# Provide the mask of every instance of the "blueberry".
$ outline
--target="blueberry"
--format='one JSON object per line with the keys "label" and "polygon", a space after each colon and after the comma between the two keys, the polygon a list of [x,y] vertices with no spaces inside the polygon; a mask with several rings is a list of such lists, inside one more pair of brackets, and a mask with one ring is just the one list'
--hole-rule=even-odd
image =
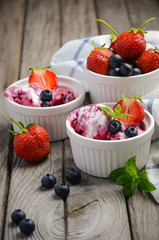
{"label": "blueberry", "polygon": [[81,174],[78,170],[72,169],[70,171],[69,169],[66,173],[66,180],[71,183],[74,184],[78,183],[79,181],[80,183],[81,178]]}
{"label": "blueberry", "polygon": [[111,51],[115,54],[115,50],[113,48],[109,47],[108,49]]}
{"label": "blueberry", "polygon": [[115,54],[109,57],[109,63],[111,67],[120,67],[123,61],[121,56],[119,54]]}
{"label": "blueberry", "polygon": [[41,105],[41,107],[51,107],[51,103],[48,101],[43,101]]}
{"label": "blueberry", "polygon": [[42,101],[51,101],[52,99],[52,92],[49,90],[44,90],[40,93],[40,97]]}
{"label": "blueberry", "polygon": [[55,193],[60,197],[65,200],[69,194],[70,190],[69,186],[66,184],[59,184],[55,186]]}
{"label": "blueberry", "polygon": [[124,76],[131,76],[133,72],[133,68],[131,64],[127,63],[122,63],[121,67],[120,68],[121,74]]}
{"label": "blueberry", "polygon": [[20,221],[19,227],[22,233],[26,234],[27,235],[31,235],[35,229],[35,222],[34,224],[33,220],[29,219],[24,219]]}
{"label": "blueberry", "polygon": [[19,224],[19,222],[23,219],[25,219],[26,215],[21,209],[19,209],[15,210],[14,212],[12,212],[11,216],[12,222],[17,223],[15,224]]}
{"label": "blueberry", "polygon": [[41,181],[43,187],[47,189],[49,189],[53,188],[56,183],[56,179],[54,175],[50,174],[46,174],[45,177],[44,175]]}
{"label": "blueberry", "polygon": [[113,120],[109,122],[108,129],[112,134],[116,134],[117,132],[121,131],[121,123],[117,120]]}
{"label": "blueberry", "polygon": [[133,68],[137,68],[138,66],[138,61],[135,61],[132,66]]}
{"label": "blueberry", "polygon": [[140,69],[136,67],[137,68],[133,68],[133,71],[132,76],[143,74],[142,73]]}
{"label": "blueberry", "polygon": [[125,129],[125,135],[128,137],[133,137],[138,135],[138,132],[136,128],[132,126],[131,126]]}
{"label": "blueberry", "polygon": [[120,68],[118,67],[114,67],[116,68],[113,68],[110,70],[108,75],[111,76],[122,76],[120,70]]}

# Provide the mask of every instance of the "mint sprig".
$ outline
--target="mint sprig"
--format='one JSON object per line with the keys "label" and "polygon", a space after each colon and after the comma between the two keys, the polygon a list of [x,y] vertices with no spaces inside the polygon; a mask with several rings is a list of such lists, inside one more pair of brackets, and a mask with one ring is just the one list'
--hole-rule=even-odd
{"label": "mint sprig", "polygon": [[136,156],[132,156],[134,157],[129,158],[125,166],[126,167],[116,169],[111,172],[108,178],[110,180],[123,187],[123,192],[125,197],[127,198],[132,195],[132,194],[137,187],[142,191],[145,192],[150,192],[156,190],[155,186],[149,181],[147,173],[145,170],[139,172],[138,168],[136,164]]}
{"label": "mint sprig", "polygon": [[119,103],[114,109],[114,111],[112,111],[109,107],[103,106],[97,106],[102,110],[103,110],[106,115],[109,114],[111,115],[114,120],[118,118],[124,118],[126,116],[134,116],[126,113],[121,114],[121,107]]}

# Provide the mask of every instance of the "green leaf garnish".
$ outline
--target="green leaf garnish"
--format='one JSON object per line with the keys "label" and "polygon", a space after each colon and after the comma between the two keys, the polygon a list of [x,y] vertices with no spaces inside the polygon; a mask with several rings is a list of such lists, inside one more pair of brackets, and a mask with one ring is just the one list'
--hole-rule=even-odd
{"label": "green leaf garnish", "polygon": [[119,103],[114,109],[114,111],[112,111],[109,107],[103,106],[98,106],[102,111],[103,109],[103,111],[106,115],[108,118],[108,114],[111,115],[111,116],[114,120],[118,118],[124,118],[126,116],[133,116],[135,115],[131,115],[126,113],[120,114],[121,110],[121,107]]}
{"label": "green leaf garnish", "polygon": [[111,172],[108,178],[109,180],[113,181],[117,184],[123,187],[123,192],[125,197],[127,198],[132,195],[132,194],[137,187],[142,191],[145,192],[150,192],[156,190],[155,186],[149,181],[147,173],[145,170],[140,172],[139,172],[138,168],[136,164],[136,156],[131,157],[133,158],[129,158],[125,166],[126,167],[116,169]]}

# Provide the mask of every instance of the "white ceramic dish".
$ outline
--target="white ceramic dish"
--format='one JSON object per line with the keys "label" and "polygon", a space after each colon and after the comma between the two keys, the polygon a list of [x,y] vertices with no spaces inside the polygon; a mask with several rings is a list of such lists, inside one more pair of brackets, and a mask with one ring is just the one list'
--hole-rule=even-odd
{"label": "white ceramic dish", "polygon": [[87,82],[89,91],[90,92],[90,96],[92,103],[111,102],[117,102],[121,97],[123,93],[127,98],[128,98],[132,96],[136,96],[141,97],[156,89],[159,85],[159,69],[157,69],[153,71],[148,73],[135,76],[125,77],[113,77],[111,76],[98,74],[94,72],[87,69],[87,65],[85,61],[84,66],[84,68],[85,78]]}
{"label": "white ceramic dish", "polygon": [[[66,132],[66,128],[65,125],[66,119],[70,112],[77,108],[81,106],[85,98],[85,90],[83,84],[75,79],[70,77],[61,76],[57,76],[58,80],[58,86],[63,86],[67,87],[71,89],[77,94],[77,98],[74,100],[68,103],[62,105],[50,107],[30,107],[21,105],[9,100],[5,97],[5,101],[11,118],[13,118],[17,121],[21,121],[25,126],[30,123],[35,122],[36,124],[41,126],[45,128],[49,135],[50,142],[51,141],[56,141],[64,139],[68,137]],[[28,78],[26,78],[16,82],[9,86],[26,86],[28,83]],[[13,122],[13,127],[15,131],[19,130],[18,126],[16,126]]]}
{"label": "white ceramic dish", "polygon": [[[135,137],[122,140],[115,140],[111,141],[107,140],[98,140],[84,137],[76,133],[73,128],[72,128],[68,119],[66,121],[66,125],[67,133],[70,139],[73,156],[75,163],[79,169],[91,175],[99,177],[108,177],[112,170],[125,166],[127,160],[131,157],[136,155],[136,163],[140,170],[145,166],[148,160],[150,147],[151,137],[153,133],[154,129],[154,120],[151,114],[145,110],[144,121],[145,126],[146,130],[143,134]],[[114,105],[111,103],[105,104],[110,107]]]}

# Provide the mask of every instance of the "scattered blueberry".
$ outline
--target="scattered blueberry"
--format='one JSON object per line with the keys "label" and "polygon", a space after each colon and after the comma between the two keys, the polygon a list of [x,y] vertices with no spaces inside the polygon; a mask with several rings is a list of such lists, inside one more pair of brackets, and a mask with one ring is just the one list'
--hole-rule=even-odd
{"label": "scattered blueberry", "polygon": [[121,56],[119,54],[115,54],[109,57],[109,63],[111,67],[120,67],[123,61]]}
{"label": "scattered blueberry", "polygon": [[56,183],[56,179],[54,175],[50,174],[46,174],[45,177],[44,175],[41,181],[43,187],[47,189],[49,189],[53,188]]}
{"label": "scattered blueberry", "polygon": [[131,76],[133,72],[133,68],[131,64],[127,63],[122,63],[120,69],[122,75],[125,76]]}
{"label": "scattered blueberry", "polygon": [[112,134],[116,134],[117,132],[121,131],[121,123],[117,120],[113,120],[109,122],[108,129]]}
{"label": "scattered blueberry", "polygon": [[49,90],[44,90],[40,93],[40,97],[42,101],[51,101],[52,99],[52,92]]}
{"label": "scattered blueberry", "polygon": [[109,47],[108,49],[111,51],[115,54],[115,50],[113,48]]}
{"label": "scattered blueberry", "polygon": [[41,107],[51,107],[51,103],[48,101],[43,101],[41,105]]}
{"label": "scattered blueberry", "polygon": [[66,184],[59,184],[55,186],[55,193],[60,197],[65,200],[69,194],[70,190],[69,186]]}
{"label": "scattered blueberry", "polygon": [[12,212],[11,216],[12,222],[17,223],[15,224],[19,224],[19,222],[23,219],[25,219],[26,215],[21,209],[19,209],[15,210],[14,212]]}
{"label": "scattered blueberry", "polygon": [[66,174],[66,180],[71,183],[74,184],[78,183],[81,179],[81,175],[80,171],[73,169],[71,169],[67,171]]}
{"label": "scattered blueberry", "polygon": [[33,220],[29,219],[25,219],[21,220],[21,221],[19,225],[19,227],[21,231],[22,232],[27,235],[31,235],[35,229],[35,222],[34,224]]}
{"label": "scattered blueberry", "polygon": [[111,76],[122,76],[120,70],[120,68],[118,67],[114,67],[116,68],[113,68],[110,70],[108,75]]}
{"label": "scattered blueberry", "polygon": [[138,135],[138,132],[136,128],[132,126],[125,129],[125,135],[128,137],[133,137]]}
{"label": "scattered blueberry", "polygon": [[137,68],[133,68],[133,71],[132,76],[143,74],[142,73],[140,69],[136,67]]}

